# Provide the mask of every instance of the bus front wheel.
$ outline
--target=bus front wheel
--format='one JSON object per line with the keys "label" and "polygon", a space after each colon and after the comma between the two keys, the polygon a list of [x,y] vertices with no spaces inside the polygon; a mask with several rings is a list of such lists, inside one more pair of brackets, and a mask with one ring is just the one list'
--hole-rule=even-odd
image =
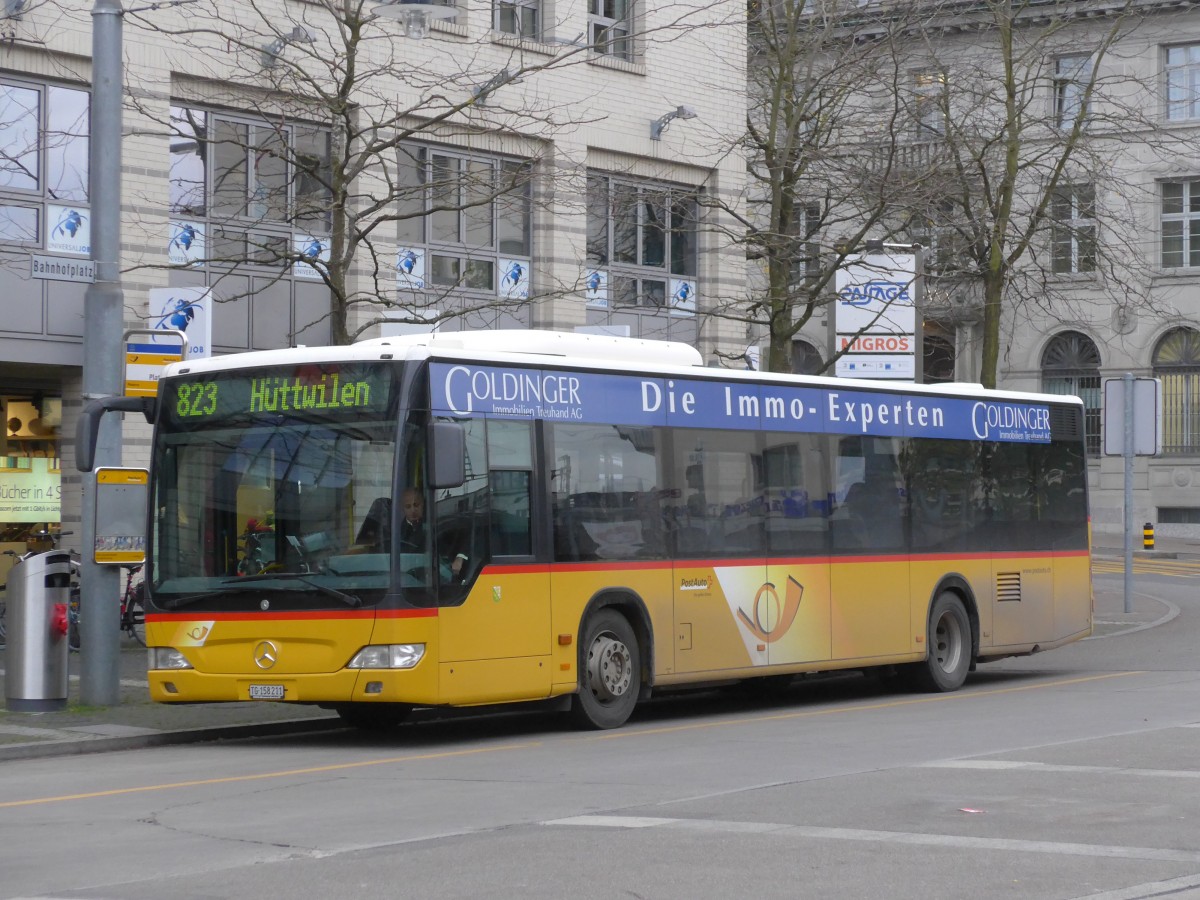
{"label": "bus front wheel", "polygon": [[929,692],[947,692],[957,690],[964,682],[970,667],[972,642],[970,623],[961,599],[954,593],[947,591],[937,597],[931,608],[927,632],[928,656],[924,662],[917,664],[913,672],[917,686]]}
{"label": "bus front wheel", "polygon": [[579,691],[572,704],[572,714],[577,726],[594,729],[609,729],[619,727],[628,720],[636,704],[641,685],[641,671],[640,652],[634,631],[624,616],[612,609],[603,609],[588,618],[584,628],[581,646]]}

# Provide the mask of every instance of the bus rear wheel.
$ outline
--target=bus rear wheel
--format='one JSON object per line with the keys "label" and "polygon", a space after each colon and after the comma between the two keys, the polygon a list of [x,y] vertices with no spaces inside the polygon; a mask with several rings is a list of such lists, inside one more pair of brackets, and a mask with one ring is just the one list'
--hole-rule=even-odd
{"label": "bus rear wheel", "polygon": [[927,630],[928,655],[925,661],[916,665],[912,673],[917,687],[930,692],[947,692],[957,690],[964,683],[970,667],[972,643],[970,623],[962,601],[956,594],[946,591],[938,595],[931,608]]}
{"label": "bus rear wheel", "polygon": [[398,726],[406,720],[411,712],[412,707],[406,704],[394,703],[352,703],[335,707],[335,711],[346,725],[363,731],[378,732],[388,731]]}
{"label": "bus rear wheel", "polygon": [[579,727],[594,729],[609,729],[621,726],[628,720],[636,704],[641,685],[641,670],[640,651],[634,631],[624,616],[612,609],[602,609],[586,621],[581,646],[579,691],[572,704],[572,716]]}

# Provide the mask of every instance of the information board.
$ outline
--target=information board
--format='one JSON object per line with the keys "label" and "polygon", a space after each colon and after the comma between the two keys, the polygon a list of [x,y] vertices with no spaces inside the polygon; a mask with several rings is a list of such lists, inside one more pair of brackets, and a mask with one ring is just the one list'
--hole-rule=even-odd
{"label": "information board", "polygon": [[139,468],[97,467],[96,472],[95,537],[94,560],[97,564],[114,565],[137,565],[144,562],[148,501],[148,470]]}

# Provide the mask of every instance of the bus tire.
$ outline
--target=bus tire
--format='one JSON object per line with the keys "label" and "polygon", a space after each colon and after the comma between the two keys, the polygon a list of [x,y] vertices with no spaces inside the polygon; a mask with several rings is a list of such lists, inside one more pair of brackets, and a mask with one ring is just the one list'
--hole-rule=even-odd
{"label": "bus tire", "polygon": [[613,608],[604,608],[588,618],[582,631],[583,639],[580,646],[579,673],[579,690],[573,700],[571,713],[577,726],[588,729],[611,729],[623,725],[629,718],[636,704],[641,686],[641,668],[640,649],[633,629],[625,617]]}
{"label": "bus tire", "polygon": [[928,655],[925,661],[916,665],[912,671],[916,687],[929,692],[947,692],[957,690],[964,683],[971,664],[972,644],[970,621],[961,599],[951,591],[942,591],[935,600],[931,608],[927,628]]}
{"label": "bus tire", "polygon": [[373,732],[390,731],[404,722],[412,711],[412,707],[406,704],[396,703],[352,703],[334,707],[337,713],[345,725],[364,731]]}

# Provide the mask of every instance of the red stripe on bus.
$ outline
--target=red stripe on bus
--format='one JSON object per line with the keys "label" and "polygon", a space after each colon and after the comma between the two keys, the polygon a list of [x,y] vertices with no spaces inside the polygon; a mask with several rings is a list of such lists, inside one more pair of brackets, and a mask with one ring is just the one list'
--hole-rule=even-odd
{"label": "red stripe on bus", "polygon": [[[279,612],[267,611],[245,612],[220,612],[214,613],[200,612],[189,617],[210,621],[261,621],[265,619],[279,621],[333,620],[387,618],[414,618],[435,617],[439,614],[437,608],[407,609],[379,609],[371,608],[363,610],[320,610]],[[147,622],[164,621],[176,621],[181,618],[189,618],[188,614],[181,612],[171,613],[147,613],[145,617]]]}

